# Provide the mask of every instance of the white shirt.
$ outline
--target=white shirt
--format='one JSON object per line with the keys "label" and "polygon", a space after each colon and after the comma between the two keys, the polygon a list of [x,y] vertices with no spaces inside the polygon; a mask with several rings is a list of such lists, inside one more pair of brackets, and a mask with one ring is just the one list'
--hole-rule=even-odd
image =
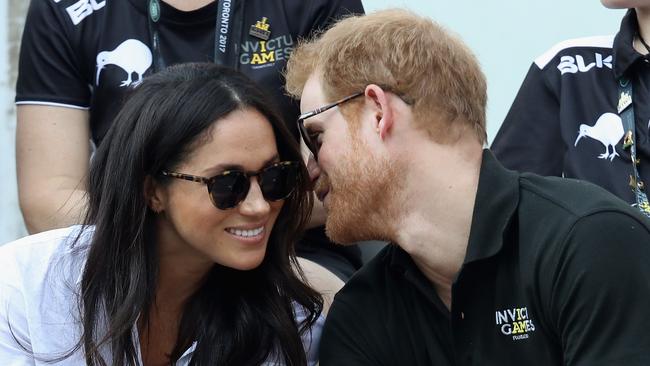
{"label": "white shirt", "polygon": [[[72,350],[79,340],[81,333],[77,295],[87,252],[86,248],[92,235],[93,229],[84,231],[74,250],[71,246],[81,227],[74,226],[69,228],[48,231],[20,239],[0,247],[0,362],[1,366],[46,365],[66,366],[71,365],[85,365],[83,349],[78,350],[69,357],[57,362],[52,361]],[[318,347],[324,319],[321,315],[310,331],[303,336],[303,342],[307,355],[308,365],[316,365],[318,360]],[[189,364],[195,345],[191,346],[177,362],[175,366],[185,366]],[[304,320],[304,310],[297,305],[294,310],[298,324]],[[134,324],[134,348],[139,351],[137,328]],[[103,352],[105,360],[111,364],[110,351]],[[268,360],[264,365],[280,365],[284,363]]]}

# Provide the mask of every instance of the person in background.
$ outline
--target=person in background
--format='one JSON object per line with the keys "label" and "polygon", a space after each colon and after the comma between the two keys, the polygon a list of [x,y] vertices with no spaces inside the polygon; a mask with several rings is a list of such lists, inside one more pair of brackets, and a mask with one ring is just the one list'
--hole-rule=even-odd
{"label": "person in background", "polygon": [[[257,82],[279,108],[281,115],[297,138],[294,122],[299,113],[298,105],[285,94],[281,72],[298,41],[345,15],[364,12],[360,0],[272,0],[132,0],[116,1],[94,0],[33,0],[29,6],[21,47],[16,95],[17,113],[16,149],[19,202],[27,229],[32,233],[79,223],[87,205],[86,191],[88,167],[93,146],[100,145],[122,102],[126,91],[140,82],[145,76],[177,63],[210,61],[238,70]],[[361,266],[361,255],[357,247],[346,248],[331,243],[324,235],[322,216],[315,215],[297,248],[302,264],[311,268],[310,273],[329,284],[323,291],[333,292]]]}
{"label": "person in background", "polygon": [[133,365],[315,365],[322,322],[322,298],[297,276],[293,244],[309,217],[312,196],[307,189],[309,180],[297,142],[256,85],[244,76],[222,65],[189,63],[169,68],[147,78],[131,93],[94,156],[89,174],[89,208],[83,225],[38,233],[0,247],[0,354],[3,364]]}
{"label": "person in background", "polygon": [[287,66],[287,90],[300,99],[302,114],[298,122],[302,137],[312,153],[308,167],[317,195],[327,210],[326,232],[334,241],[344,243],[381,238],[392,242],[363,267],[337,294],[325,322],[320,349],[321,366],[378,365],[639,365],[650,365],[650,265],[650,222],[638,211],[601,188],[587,182],[513,172],[503,167],[485,146],[486,81],[475,57],[462,42],[429,19],[404,10],[388,10],[340,21],[319,38],[298,46]]}
{"label": "person in background", "polygon": [[650,180],[650,45],[650,0],[602,0],[603,5],[610,8],[629,8],[621,23],[620,29],[616,36],[603,36],[568,40],[558,44],[536,59],[532,65],[491,147],[496,156],[507,168],[544,175],[583,179],[597,184],[650,215],[646,185]]}

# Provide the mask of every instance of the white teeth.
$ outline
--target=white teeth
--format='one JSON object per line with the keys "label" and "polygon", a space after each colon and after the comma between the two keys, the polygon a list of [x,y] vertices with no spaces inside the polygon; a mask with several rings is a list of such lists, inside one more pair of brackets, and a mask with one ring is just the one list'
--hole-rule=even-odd
{"label": "white teeth", "polygon": [[243,230],[231,228],[225,229],[230,233],[238,236],[245,237],[251,237],[256,236],[262,233],[264,229],[264,227],[260,227],[260,228],[249,230]]}

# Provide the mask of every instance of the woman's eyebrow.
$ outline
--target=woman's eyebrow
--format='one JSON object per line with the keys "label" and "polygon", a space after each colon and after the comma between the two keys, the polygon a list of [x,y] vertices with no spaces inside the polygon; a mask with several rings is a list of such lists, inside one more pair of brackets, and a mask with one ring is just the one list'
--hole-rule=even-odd
{"label": "woman's eyebrow", "polygon": [[[217,172],[224,172],[222,171],[232,170],[247,171],[243,165],[230,163],[221,163],[205,169],[203,171],[204,174],[209,175],[213,173],[220,174]],[[280,159],[279,153],[275,153],[271,158],[265,160],[260,169],[262,169],[271,164],[279,161]]]}

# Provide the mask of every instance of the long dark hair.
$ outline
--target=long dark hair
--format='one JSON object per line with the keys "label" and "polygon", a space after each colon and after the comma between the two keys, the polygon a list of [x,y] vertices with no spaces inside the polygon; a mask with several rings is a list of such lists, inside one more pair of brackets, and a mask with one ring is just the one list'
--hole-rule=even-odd
{"label": "long dark hair", "polygon": [[[193,145],[206,135],[213,123],[238,109],[252,108],[264,115],[272,125],[281,160],[302,161],[299,147],[262,92],[246,77],[234,71],[212,64],[195,63],[170,67],[146,79],[131,92],[95,155],[89,173],[89,207],[84,225],[94,225],[94,232],[82,278],[79,302],[83,332],[78,347],[83,347],[87,365],[106,365],[100,350],[109,347],[113,365],[137,365],[137,356],[132,329],[139,317],[146,320],[156,293],[159,264],[154,226],[155,214],[147,206],[144,190],[145,177],[152,177],[162,184],[167,182],[157,173],[181,163]],[[215,264],[203,281],[201,286],[187,301],[183,310],[177,340],[170,359],[173,363],[196,341],[191,365],[258,365],[269,357],[277,357],[288,365],[306,365],[306,359],[300,336],[314,324],[322,309],[322,297],[301,281],[302,274],[296,275],[292,266],[297,267],[293,245],[307,221],[312,202],[307,190],[307,170],[302,166],[297,188],[285,202],[271,233],[264,260],[258,268],[248,271],[240,271]],[[303,307],[307,316],[302,324],[295,323],[293,303]]]}

